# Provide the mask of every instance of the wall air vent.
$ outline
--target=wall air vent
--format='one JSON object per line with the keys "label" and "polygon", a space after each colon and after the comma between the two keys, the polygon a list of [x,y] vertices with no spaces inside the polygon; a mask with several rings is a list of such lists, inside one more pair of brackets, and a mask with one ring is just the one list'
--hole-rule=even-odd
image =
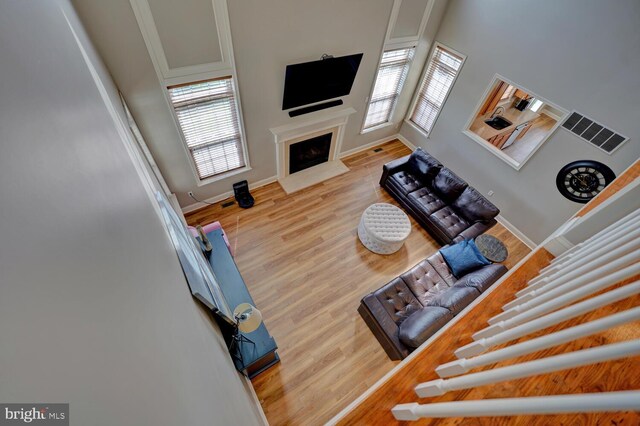
{"label": "wall air vent", "polygon": [[610,155],[629,139],[629,138],[618,133],[575,111],[573,111],[562,125],[563,128],[578,136],[582,139],[599,148]]}

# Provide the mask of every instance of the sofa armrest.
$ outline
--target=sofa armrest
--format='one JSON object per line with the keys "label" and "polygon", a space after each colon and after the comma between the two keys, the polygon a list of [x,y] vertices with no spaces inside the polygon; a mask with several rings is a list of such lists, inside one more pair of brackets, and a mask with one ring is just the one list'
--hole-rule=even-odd
{"label": "sofa armrest", "polygon": [[475,223],[471,226],[458,234],[453,240],[453,243],[457,243],[465,239],[472,239],[482,234],[495,225],[498,222],[494,219],[491,219],[487,221],[480,221]]}
{"label": "sofa armrest", "polygon": [[380,184],[382,187],[384,183],[388,178],[388,177],[400,171],[404,168],[408,161],[410,155],[409,155],[396,159],[383,165],[383,172],[380,180]]}
{"label": "sofa armrest", "polygon": [[475,287],[481,294],[492,285],[503,275],[508,271],[504,265],[500,264],[490,264],[467,274],[454,283],[453,287]]}
{"label": "sofa armrest", "polygon": [[369,328],[381,345],[391,360],[399,360],[403,359],[409,354],[409,350],[399,339],[398,333],[399,329],[398,325],[384,308],[379,300],[373,294],[369,294],[362,299],[358,311]]}

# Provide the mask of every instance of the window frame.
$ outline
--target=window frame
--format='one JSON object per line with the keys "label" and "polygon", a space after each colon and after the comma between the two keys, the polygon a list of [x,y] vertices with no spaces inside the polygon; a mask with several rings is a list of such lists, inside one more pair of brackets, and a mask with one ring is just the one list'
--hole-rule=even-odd
{"label": "window frame", "polygon": [[[518,172],[548,140],[552,137],[555,132],[567,118],[570,112],[564,108],[554,103],[523,86],[495,72],[489,81],[488,85],[473,109],[469,118],[462,129],[462,133],[471,139],[503,161],[508,164]],[[546,135],[531,151],[520,163],[499,149],[495,147],[472,131],[470,129],[479,112],[498,80],[514,86],[530,95],[534,98],[543,102],[544,106],[549,106],[563,114],[557,117],[553,117],[557,122],[552,128],[548,130]]]}
{"label": "window frame", "polygon": [[[394,120],[393,120],[399,100],[405,87],[406,80],[411,72],[411,68],[414,62],[415,56],[415,52],[417,47],[415,43],[408,43],[410,44],[400,45],[385,46],[379,58],[375,74],[369,95],[366,102],[366,107],[361,126],[360,134],[364,134],[394,125]],[[371,105],[373,96],[381,67],[383,58],[385,53],[388,52],[409,49],[413,51],[405,66],[407,67],[406,70],[405,80],[397,93],[395,101],[390,111],[388,120],[382,123],[366,128],[364,127],[367,120],[369,109]]]}
{"label": "window frame", "polygon": [[[409,125],[428,139],[441,113],[462,70],[467,58],[467,56],[437,41],[436,41],[432,47],[426,62],[425,63],[420,77],[418,81],[418,85],[415,91],[409,108],[404,120]],[[439,109],[436,115],[431,129],[428,132],[410,119],[413,114],[420,96],[420,92],[422,88],[429,66],[438,47],[440,47],[444,50],[449,51],[462,59],[459,70],[455,76]]]}
{"label": "window frame", "polygon": [[[185,78],[180,79],[174,84],[168,84],[164,85],[164,94],[181,140],[181,145],[186,155],[196,183],[198,187],[228,178],[232,176],[252,170],[250,165],[244,123],[241,106],[240,95],[235,72],[228,72],[217,75],[207,75],[202,78],[185,79]],[[209,81],[224,79],[231,78],[234,95],[234,106],[238,122],[242,147],[242,157],[244,161],[244,166],[201,179],[194,158],[185,138],[182,128],[171,99],[170,88],[177,86],[187,86]]]}

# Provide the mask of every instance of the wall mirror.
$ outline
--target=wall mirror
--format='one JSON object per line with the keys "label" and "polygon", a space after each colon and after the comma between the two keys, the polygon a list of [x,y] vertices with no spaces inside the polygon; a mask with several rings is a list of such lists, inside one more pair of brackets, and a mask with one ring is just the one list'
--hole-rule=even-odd
{"label": "wall mirror", "polygon": [[532,155],[537,151],[564,120],[568,112],[522,86],[496,74],[484,94],[462,132],[509,164],[518,171]]}

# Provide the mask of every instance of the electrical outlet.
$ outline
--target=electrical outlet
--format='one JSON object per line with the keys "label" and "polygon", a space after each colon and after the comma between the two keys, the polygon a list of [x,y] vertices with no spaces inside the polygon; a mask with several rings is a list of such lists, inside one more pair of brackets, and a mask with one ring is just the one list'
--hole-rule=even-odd
{"label": "electrical outlet", "polygon": [[493,190],[489,190],[491,191],[488,191],[487,195],[490,196],[494,195],[494,191]]}

